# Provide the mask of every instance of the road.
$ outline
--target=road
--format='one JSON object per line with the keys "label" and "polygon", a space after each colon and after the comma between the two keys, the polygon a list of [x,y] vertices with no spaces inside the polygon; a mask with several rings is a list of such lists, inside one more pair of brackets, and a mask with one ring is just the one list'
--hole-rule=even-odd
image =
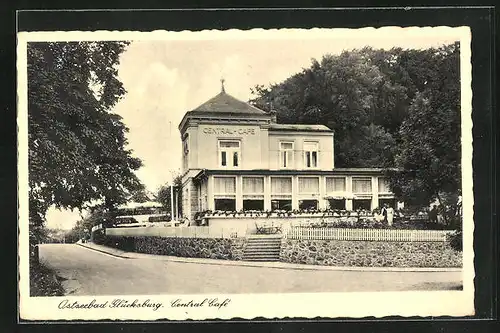
{"label": "road", "polygon": [[136,295],[159,294],[254,293],[324,292],[428,290],[456,289],[461,287],[461,272],[399,272],[320,270],[307,270],[281,269],[266,267],[246,267],[173,262],[147,258],[133,259],[125,259],[105,254],[73,244],[42,244],[40,248],[40,260],[56,271],[63,280],[63,285],[69,295]]}

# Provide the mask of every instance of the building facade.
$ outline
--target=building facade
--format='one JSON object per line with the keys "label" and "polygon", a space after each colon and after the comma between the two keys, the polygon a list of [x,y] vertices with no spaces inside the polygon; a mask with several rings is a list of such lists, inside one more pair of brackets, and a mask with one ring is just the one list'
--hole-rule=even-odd
{"label": "building facade", "polygon": [[279,210],[321,209],[372,210],[386,203],[395,207],[396,203],[382,169],[370,168],[334,168],[334,132],[324,125],[277,124],[275,115],[264,111],[232,97],[222,89],[220,93],[197,108],[186,113],[179,126],[183,146],[182,209],[184,215],[192,220],[196,212],[221,210],[226,211],[258,210],[262,211]]}

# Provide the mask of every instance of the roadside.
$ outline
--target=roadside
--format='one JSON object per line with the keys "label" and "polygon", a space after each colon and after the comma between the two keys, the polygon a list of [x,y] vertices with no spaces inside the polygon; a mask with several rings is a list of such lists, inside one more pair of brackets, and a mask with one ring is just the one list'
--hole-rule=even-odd
{"label": "roadside", "polygon": [[54,271],[46,266],[42,263],[38,264],[30,264],[30,297],[45,296],[61,296],[65,295],[65,290],[62,285],[60,280]]}
{"label": "roadside", "polygon": [[243,261],[237,261],[216,259],[177,257],[173,256],[157,255],[129,252],[93,243],[82,243],[80,242],[76,245],[92,250],[116,257],[127,259],[150,259],[182,263],[190,263],[211,265],[228,266],[259,267],[295,270],[336,271],[360,271],[383,272],[461,272],[462,268],[408,267],[368,267],[334,266],[327,266],[300,264],[296,264],[280,262],[265,262]]}

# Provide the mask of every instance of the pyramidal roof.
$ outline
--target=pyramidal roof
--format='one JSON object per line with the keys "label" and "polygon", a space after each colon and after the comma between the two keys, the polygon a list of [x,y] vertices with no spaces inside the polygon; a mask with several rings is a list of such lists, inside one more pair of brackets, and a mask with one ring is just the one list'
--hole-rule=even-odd
{"label": "pyramidal roof", "polygon": [[210,113],[223,113],[242,114],[263,115],[267,115],[268,113],[245,102],[239,100],[222,90],[220,93],[207,101],[191,111],[191,112]]}

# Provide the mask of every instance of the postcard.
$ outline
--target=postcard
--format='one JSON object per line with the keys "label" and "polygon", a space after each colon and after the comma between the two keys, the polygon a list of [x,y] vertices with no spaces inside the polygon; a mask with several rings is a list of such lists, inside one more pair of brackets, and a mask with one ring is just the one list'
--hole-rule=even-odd
{"label": "postcard", "polygon": [[134,32],[122,31],[20,32],[18,36],[19,311],[21,320],[193,320],[327,318],[462,316],[474,314],[471,39],[469,27],[394,27],[347,29],[274,29]]}

